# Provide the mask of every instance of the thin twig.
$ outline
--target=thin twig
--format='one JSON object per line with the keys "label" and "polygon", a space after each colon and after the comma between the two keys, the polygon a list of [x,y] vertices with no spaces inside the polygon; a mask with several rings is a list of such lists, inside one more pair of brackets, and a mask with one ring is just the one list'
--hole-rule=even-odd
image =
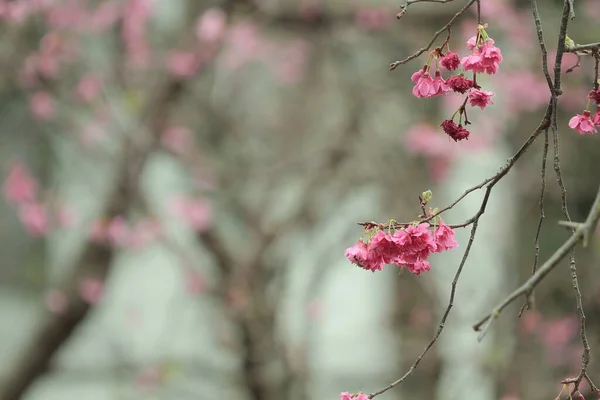
{"label": "thin twig", "polygon": [[413,4],[418,3],[426,2],[429,3],[446,3],[454,1],[455,0],[408,0],[406,3],[401,6],[400,5],[401,11],[396,15],[397,19],[401,19],[406,13],[408,7]]}
{"label": "thin twig", "polygon": [[428,44],[420,49],[419,50],[403,60],[394,62],[390,64],[390,69],[391,71],[395,69],[399,66],[405,64],[410,61],[416,58],[422,54],[426,51],[429,50],[438,37],[445,31],[452,27],[453,23],[467,10],[469,9],[471,5],[478,0],[469,0],[450,20],[447,24],[435,33]]}
{"label": "thin twig", "polygon": [[[539,241],[545,215],[544,205],[546,185],[546,168],[549,145],[549,140],[548,129],[546,129],[544,135],[544,145],[542,155],[541,180],[541,185],[539,203],[538,201],[540,212],[534,242],[535,253],[534,254],[534,260],[532,270],[532,275],[536,272],[539,260],[540,248],[540,243]],[[535,299],[533,291],[530,296],[526,299],[526,303],[522,307],[518,316],[520,318],[525,310],[529,310],[533,308]]]}
{"label": "thin twig", "polygon": [[536,0],[531,0],[531,6],[535,24],[538,40],[542,53],[542,68],[547,81],[548,87],[552,91],[554,86],[548,69],[547,50],[545,43],[543,32],[542,24],[538,9]]}
{"label": "thin twig", "polygon": [[484,324],[489,321],[496,319],[505,308],[515,300],[523,295],[528,295],[560,262],[578,243],[586,238],[593,232],[600,218],[600,188],[599,186],[595,200],[590,210],[585,222],[581,223],[575,231],[548,259],[530,278],[498,304],[489,314],[479,320],[473,327],[475,331],[481,331]]}
{"label": "thin twig", "polygon": [[571,53],[584,51],[589,50],[599,50],[600,48],[600,42],[594,42],[596,43],[592,43],[572,46],[568,47],[564,46],[564,52],[568,52]]}
{"label": "thin twig", "polygon": [[[546,185],[546,179],[545,175],[546,171],[547,157],[549,145],[548,128],[544,130],[544,144],[542,156],[541,179],[540,199],[539,200],[540,213],[534,241],[535,250],[532,270],[532,274],[535,274],[539,260],[539,255],[540,249],[539,240],[543,223],[545,217],[544,208],[544,200]],[[542,53],[542,67],[549,89],[552,95],[554,86],[548,69],[547,52],[544,37],[541,19],[539,13],[536,0],[531,0],[531,7],[539,43]],[[533,291],[527,298],[525,304],[522,306],[518,316],[521,317],[524,311],[532,308],[534,301]]]}

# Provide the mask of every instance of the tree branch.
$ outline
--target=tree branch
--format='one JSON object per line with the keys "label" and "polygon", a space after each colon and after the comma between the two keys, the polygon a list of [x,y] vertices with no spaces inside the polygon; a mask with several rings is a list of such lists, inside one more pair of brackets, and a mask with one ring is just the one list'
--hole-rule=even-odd
{"label": "tree branch", "polygon": [[510,294],[501,302],[487,315],[477,322],[473,327],[475,331],[481,331],[483,335],[494,320],[498,318],[500,314],[508,305],[521,296],[530,294],[535,287],[543,280],[548,273],[554,269],[567,254],[581,241],[587,243],[588,238],[593,232],[600,218],[600,187],[599,187],[593,204],[585,221],[579,224],[578,227],[564,244],[558,249],[553,254],[529,279],[518,288]]}

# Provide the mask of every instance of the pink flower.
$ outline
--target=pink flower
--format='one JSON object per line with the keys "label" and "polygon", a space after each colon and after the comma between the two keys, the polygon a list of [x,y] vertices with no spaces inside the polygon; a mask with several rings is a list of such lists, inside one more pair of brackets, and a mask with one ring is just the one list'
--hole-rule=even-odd
{"label": "pink flower", "polygon": [[578,131],[582,135],[596,133],[596,128],[590,116],[590,111],[586,110],[581,115],[577,115],[571,118],[569,122],[569,127]]}
{"label": "pink flower", "polygon": [[593,116],[592,118],[592,122],[595,126],[600,127],[600,105],[599,105],[596,112]]}
{"label": "pink flower", "polygon": [[437,96],[445,93],[449,91],[450,90],[446,84],[445,80],[441,77],[441,75],[440,71],[436,71],[435,76],[430,94],[432,96]]}
{"label": "pink flower", "polygon": [[210,8],[201,15],[196,25],[196,37],[200,40],[205,42],[214,43],[221,41],[224,36],[226,28],[226,15],[220,8]]}
{"label": "pink flower", "polygon": [[434,232],[434,238],[437,248],[435,251],[437,253],[455,248],[459,245],[458,244],[455,239],[455,233],[453,229],[448,226],[441,219],[437,228]]}
{"label": "pink flower", "polygon": [[418,79],[412,91],[414,96],[420,98],[426,98],[431,97],[434,92],[435,94],[434,85],[434,81],[428,72],[424,72]]}
{"label": "pink flower", "polygon": [[600,86],[598,89],[594,91],[595,90],[590,91],[587,97],[590,99],[594,100],[599,106],[600,104]]}
{"label": "pink flower", "polygon": [[473,87],[474,83],[472,80],[466,78],[461,74],[459,75],[452,76],[446,80],[446,84],[449,88],[455,92],[463,94],[467,91]]}
{"label": "pink flower", "polygon": [[494,46],[495,41],[491,38],[486,40],[486,41],[480,48],[481,54],[483,61],[484,65],[488,66],[494,64],[498,65],[502,62],[503,58],[501,51],[498,47]]}
{"label": "pink flower", "polygon": [[351,393],[347,392],[344,392],[340,393],[340,400],[351,400],[353,399],[353,395]]}
{"label": "pink flower", "polygon": [[483,91],[478,89],[474,89],[468,94],[470,106],[477,106],[483,109],[487,106],[494,104],[491,99],[495,94],[492,92]]}
{"label": "pink flower", "polygon": [[481,55],[478,50],[474,50],[473,54],[463,57],[461,63],[465,71],[473,71],[477,73],[483,73],[485,69],[482,63],[482,59]]}
{"label": "pink flower", "polygon": [[397,256],[399,249],[396,240],[390,234],[380,230],[370,241],[368,247],[368,251],[374,253],[378,257],[382,259],[383,263],[387,264],[392,263]]}
{"label": "pink flower", "polygon": [[55,105],[54,101],[52,97],[49,93],[43,91],[39,91],[32,96],[30,100],[30,107],[33,114],[37,119],[44,120],[48,120],[54,116],[55,110]]}
{"label": "pink flower", "polygon": [[408,270],[412,273],[416,275],[420,275],[422,272],[426,272],[430,270],[430,263],[427,261],[423,260],[419,260],[414,263],[408,264],[406,266]]}
{"label": "pink flower", "polygon": [[372,271],[383,270],[383,261],[380,257],[376,257],[369,249],[368,245],[361,240],[359,240],[354,246],[349,248],[345,250],[345,255],[349,260],[352,263],[364,269]]}
{"label": "pink flower", "polygon": [[451,71],[455,70],[459,67],[460,63],[460,59],[458,54],[453,52],[448,52],[440,61],[440,65],[446,69]]}
{"label": "pink flower", "polygon": [[456,125],[455,121],[450,120],[446,120],[442,122],[441,126],[446,134],[447,134],[456,142],[464,139],[468,139],[470,132],[464,128],[460,125]]}
{"label": "pink flower", "polygon": [[369,400],[368,396],[365,394],[361,393],[353,397],[354,395],[348,392],[344,392],[340,393],[340,400]]}
{"label": "pink flower", "polygon": [[500,49],[494,46],[494,39],[487,39],[485,43],[477,47],[472,47],[472,54],[463,58],[461,62],[465,71],[471,71],[479,73],[495,74],[498,70],[499,65],[502,61],[503,58]]}
{"label": "pink flower", "polygon": [[428,66],[426,65],[414,73],[412,74],[411,79],[413,83],[417,83],[423,74],[428,71]]}
{"label": "pink flower", "polygon": [[48,215],[44,206],[34,203],[24,203],[19,208],[19,218],[21,222],[30,235],[35,236],[42,236],[47,233],[49,226],[49,220]]}
{"label": "pink flower", "polygon": [[29,173],[24,165],[19,162],[15,161],[11,163],[9,172],[3,186],[3,193],[5,198],[10,202],[14,204],[19,204],[25,202],[33,201],[37,194],[38,186],[36,181]]}
{"label": "pink flower", "polygon": [[82,299],[88,304],[95,305],[99,303],[103,296],[104,290],[104,285],[102,281],[96,278],[85,278],[79,285],[79,294]]}
{"label": "pink flower", "polygon": [[477,36],[473,36],[469,38],[467,42],[467,47],[469,50],[473,50],[476,47],[477,43]]}
{"label": "pink flower", "polygon": [[429,223],[422,223],[416,226],[410,226],[404,230],[398,230],[394,235],[398,242],[400,252],[394,263],[400,265],[412,264],[425,259],[429,256],[430,252],[435,251],[437,247],[430,230],[429,229]]}

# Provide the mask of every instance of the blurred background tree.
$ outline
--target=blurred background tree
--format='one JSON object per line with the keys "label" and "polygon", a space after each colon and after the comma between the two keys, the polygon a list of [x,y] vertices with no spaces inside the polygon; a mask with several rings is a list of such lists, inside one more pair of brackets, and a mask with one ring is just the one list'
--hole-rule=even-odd
{"label": "blurred background tree", "polygon": [[[452,279],[463,253],[458,249],[433,259],[431,274],[415,277],[388,270],[374,275],[350,265],[343,252],[362,234],[357,221],[409,220],[419,213],[417,195],[432,188],[436,207],[450,203],[467,188],[494,174],[525,140],[542,116],[549,94],[541,68],[539,47],[528,1],[481,0],[482,16],[505,56],[500,73],[484,81],[496,94],[493,106],[475,115],[469,142],[454,143],[436,126],[457,108],[452,98],[416,102],[411,95],[410,75],[424,64],[424,56],[390,73],[386,66],[423,46],[463,4],[416,4],[401,21],[394,21],[399,5],[389,1],[251,0],[200,1],[118,0],[1,0],[0,153],[4,179],[0,218],[1,253],[0,289],[0,399],[268,399],[337,398],[342,390],[372,392],[401,376],[428,343],[447,304]],[[493,194],[457,292],[453,311],[439,343],[405,384],[381,398],[477,396],[483,400],[500,397],[538,399],[557,396],[560,380],[578,373],[581,355],[575,302],[566,262],[536,290],[535,308],[517,320],[518,304],[501,318],[489,338],[479,345],[471,324],[531,274],[535,231],[538,224],[542,141],[538,140]],[[565,76],[560,112],[561,156],[573,221],[584,220],[595,195],[598,136],[581,137],[566,127],[569,118],[583,109],[593,76],[592,60],[584,58],[581,66]],[[592,350],[598,343],[598,241],[577,255]],[[569,234],[554,223],[564,217],[550,159],[540,260],[546,259]],[[568,33],[580,44],[599,38],[600,5],[596,0],[576,1],[577,16]],[[558,1],[539,5],[550,52],[554,54],[562,4]],[[451,46],[458,51],[475,31],[475,13],[469,12],[454,27]],[[475,214],[481,201],[475,194],[443,218],[454,224]],[[457,237],[464,250],[469,231],[460,230]],[[577,62],[573,54],[566,54],[565,70]]]}

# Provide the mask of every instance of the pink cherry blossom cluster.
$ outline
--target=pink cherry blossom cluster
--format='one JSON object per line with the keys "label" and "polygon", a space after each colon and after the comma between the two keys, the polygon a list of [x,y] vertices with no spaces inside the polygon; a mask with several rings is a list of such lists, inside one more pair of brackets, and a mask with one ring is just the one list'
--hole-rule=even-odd
{"label": "pink cherry blossom cluster", "polygon": [[398,229],[393,233],[378,229],[373,233],[371,230],[371,238],[365,242],[361,239],[352,247],[346,249],[345,255],[352,263],[366,270],[375,271],[383,270],[384,264],[393,264],[401,268],[405,267],[416,275],[430,270],[430,265],[427,259],[431,253],[437,253],[455,248],[459,245],[454,238],[455,234],[454,230],[447,225],[440,219],[435,229],[430,229],[430,223],[413,224],[403,229]]}
{"label": "pink cherry blossom cluster", "polygon": [[[450,51],[443,53],[443,49],[448,46],[448,41],[432,51],[426,64],[418,71],[413,74],[411,79],[415,84],[412,91],[413,95],[419,98],[428,98],[442,95],[451,92],[467,95],[463,103],[450,119],[446,119],[440,126],[455,142],[468,138],[470,133],[463,125],[463,116],[465,126],[469,124],[466,109],[467,102],[473,107],[484,109],[489,105],[493,104],[492,98],[495,94],[490,91],[483,91],[477,83],[476,76],[481,73],[492,74],[496,73],[503,58],[500,49],[496,47],[493,39],[489,37],[485,29],[487,25],[477,25],[477,34],[467,41],[467,47],[472,53],[461,59],[458,54]],[[473,72],[473,80],[466,78],[463,72],[444,79],[441,74],[440,67],[449,71],[456,71],[461,65],[464,72]],[[435,59],[435,73],[433,78],[430,73],[431,63]],[[458,125],[454,120],[458,114]]]}
{"label": "pink cherry blossom cluster", "polygon": [[[594,90],[590,91],[587,97],[588,99],[588,103],[586,109],[582,113],[571,118],[569,122],[569,127],[575,130],[582,135],[597,133],[597,128],[600,128],[600,86]],[[592,100],[596,103],[596,113],[592,116],[589,110],[590,104]]]}
{"label": "pink cherry blossom cluster", "polygon": [[18,161],[14,161],[9,165],[9,170],[3,185],[3,195],[7,202],[17,207],[19,220],[29,235],[34,236],[44,236],[53,228],[66,228],[72,226],[74,222],[73,210],[63,205],[51,205],[43,202],[40,195],[39,185],[35,178],[31,175],[25,165]]}
{"label": "pink cherry blossom cluster", "polygon": [[369,400],[369,397],[365,394],[364,393],[354,394],[347,392],[342,392],[340,395],[340,400]]}

